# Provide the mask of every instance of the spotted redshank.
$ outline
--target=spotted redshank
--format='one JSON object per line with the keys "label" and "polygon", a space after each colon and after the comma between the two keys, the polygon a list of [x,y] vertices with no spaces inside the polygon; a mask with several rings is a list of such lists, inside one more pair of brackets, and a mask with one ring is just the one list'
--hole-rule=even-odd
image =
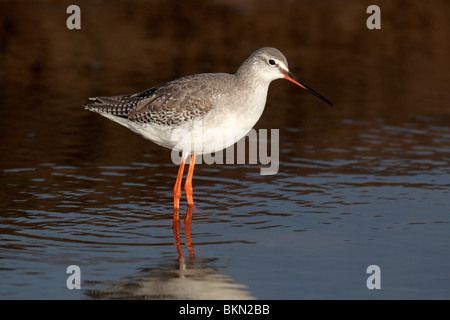
{"label": "spotted redshank", "polygon": [[[186,197],[189,207],[194,206],[192,180],[196,155],[222,150],[233,144],[247,134],[259,119],[264,109],[269,85],[274,80],[284,78],[301,87],[332,106],[331,102],[299,80],[289,71],[287,59],[278,49],[266,47],[254,52],[244,61],[235,74],[217,73],[206,73],[183,77],[135,94],[88,98],[90,102],[84,105],[87,110],[96,112],[126,127],[161,146],[183,152],[174,189],[174,208],[179,208],[183,173],[186,160],[190,155],[190,162],[185,184]],[[202,128],[200,135],[197,130],[200,125]],[[222,135],[227,135],[226,140]]]}

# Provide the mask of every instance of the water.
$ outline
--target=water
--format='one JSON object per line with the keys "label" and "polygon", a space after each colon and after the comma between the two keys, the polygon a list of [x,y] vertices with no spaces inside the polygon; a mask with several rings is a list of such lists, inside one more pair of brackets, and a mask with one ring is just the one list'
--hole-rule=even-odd
{"label": "water", "polygon": [[[332,19],[323,25],[304,17],[314,36],[305,36],[298,53],[288,38],[274,40],[262,31],[276,29],[286,35],[287,27],[278,19],[261,19],[266,9],[240,5],[200,7],[216,18],[203,23],[215,24],[237,14],[240,18],[233,25],[254,21],[262,38],[245,45],[254,49],[269,41],[286,53],[298,76],[336,104],[334,109],[283,80],[272,83],[266,109],[256,128],[280,129],[280,163],[277,175],[260,175],[261,165],[196,165],[194,180],[195,209],[189,213],[183,196],[179,223],[173,221],[172,192],[177,168],[170,160],[170,153],[106,119],[83,110],[81,105],[87,96],[137,91],[180,75],[202,71],[232,71],[252,49],[230,51],[226,44],[216,44],[206,57],[199,58],[192,52],[203,52],[204,32],[187,36],[193,48],[184,60],[173,56],[175,50],[165,56],[150,51],[168,49],[186,36],[169,22],[182,17],[191,30],[200,30],[199,22],[182,6],[169,13],[158,34],[140,15],[140,10],[118,2],[97,17],[99,22],[125,18],[119,14],[124,7],[136,22],[116,29],[135,36],[136,45],[124,54],[114,49],[115,32],[97,45],[108,47],[107,53],[95,52],[88,39],[103,33],[89,28],[94,12],[85,3],[83,30],[75,34],[56,27],[61,5],[28,7],[7,3],[9,15],[2,14],[4,40],[1,49],[0,131],[2,136],[0,167],[0,298],[5,299],[87,299],[132,298],[155,299],[360,299],[446,299],[450,297],[449,217],[450,157],[450,114],[448,110],[449,62],[436,48],[443,48],[438,30],[448,30],[448,4],[440,1],[441,11],[415,1],[401,19],[407,25],[395,30],[385,23],[381,36]],[[377,264],[381,271],[381,289],[368,290],[366,268]],[[66,283],[70,264],[81,268],[81,290],[68,290]],[[331,7],[308,3],[317,17],[328,16]],[[359,3],[350,1],[341,11],[349,16],[361,9]],[[362,43],[356,53],[347,40],[351,32]],[[279,8],[280,14],[301,9],[287,3]],[[398,13],[395,5],[381,4],[382,12]],[[32,28],[18,18],[25,14],[39,28]],[[131,63],[128,58],[137,48],[146,49]],[[334,52],[326,59],[316,59],[319,52]],[[225,40],[230,30],[213,35]],[[339,32],[336,39],[328,39],[327,32]],[[152,66],[147,56],[163,60]],[[154,8],[162,5],[149,2],[145,8]],[[373,49],[385,44],[383,54]],[[87,42],[83,51],[76,44]],[[355,53],[354,60],[348,60],[349,52]],[[24,52],[34,52],[28,61]]]}

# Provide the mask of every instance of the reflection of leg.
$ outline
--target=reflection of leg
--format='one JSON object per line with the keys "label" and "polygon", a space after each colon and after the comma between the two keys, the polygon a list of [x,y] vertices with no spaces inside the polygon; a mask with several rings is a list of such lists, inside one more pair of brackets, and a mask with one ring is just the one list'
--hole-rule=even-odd
{"label": "reflection of leg", "polygon": [[175,244],[178,254],[178,258],[180,262],[180,264],[183,260],[183,255],[181,246],[180,229],[179,211],[179,209],[178,208],[174,208],[173,221],[173,232],[175,240]]}
{"label": "reflection of leg", "polygon": [[185,225],[184,231],[185,229],[185,235],[187,240],[186,244],[189,252],[189,256],[192,257],[194,257],[194,251],[192,243],[191,224],[192,220],[193,206],[189,205],[186,213],[186,217],[184,221]]}
{"label": "reflection of leg", "polygon": [[188,172],[185,184],[185,188],[188,204],[190,207],[194,205],[193,198],[193,191],[192,182],[193,174],[195,163],[196,157],[195,155],[191,155],[190,163]]}
{"label": "reflection of leg", "polygon": [[176,181],[174,188],[174,208],[179,208],[180,201],[181,195],[181,185],[183,174],[185,163],[185,158],[183,157],[180,164]]}
{"label": "reflection of leg", "polygon": [[[174,246],[175,244],[178,254],[178,258],[180,265],[180,269],[183,270],[184,268],[184,257],[181,243],[180,228],[181,223],[179,217],[179,209],[174,207],[173,222],[173,233],[175,241]],[[192,206],[188,206],[184,222],[185,226],[184,228],[185,234],[187,240],[186,245],[188,249],[189,253],[189,257],[194,257],[194,251],[192,243],[191,225],[192,219],[192,215],[194,207]],[[179,276],[182,277],[182,275]]]}

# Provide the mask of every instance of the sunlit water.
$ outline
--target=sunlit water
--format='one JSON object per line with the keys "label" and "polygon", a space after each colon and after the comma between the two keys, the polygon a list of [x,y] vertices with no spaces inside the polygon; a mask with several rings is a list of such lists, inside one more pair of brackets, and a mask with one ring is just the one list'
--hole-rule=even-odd
{"label": "sunlit water", "polygon": [[[356,26],[355,13],[366,14],[358,1],[349,1],[345,7],[331,8],[307,2],[310,10],[276,2],[276,10],[249,6],[200,6],[193,17],[189,7],[166,8],[166,20],[147,19],[148,14],[160,15],[160,2],[132,7],[117,1],[107,10],[81,5],[84,19],[82,32],[68,34],[64,27],[55,28],[66,8],[56,6],[46,9],[7,4],[8,19],[3,18],[0,85],[1,128],[0,163],[0,299],[81,299],[126,298],[159,299],[243,299],[450,298],[450,115],[448,109],[448,58],[439,33],[448,25],[448,3],[437,1],[443,10],[436,10],[416,0],[406,11],[384,3],[381,10],[392,19],[377,34]],[[336,104],[334,109],[289,83],[279,80],[270,87],[267,107],[256,128],[279,129],[279,167],[276,175],[260,175],[261,164],[196,165],[194,177],[195,210],[189,213],[183,196],[178,222],[173,220],[172,191],[178,167],[171,162],[170,153],[100,116],[83,110],[81,104],[90,95],[132,93],[178,76],[201,71],[234,71],[247,53],[268,43],[286,49],[294,70],[302,71],[309,84]],[[69,290],[66,283],[70,264],[81,268],[81,289]],[[367,289],[369,265],[379,265],[381,272],[381,289]],[[303,24],[297,29],[285,23],[292,13]],[[257,36],[239,35],[253,26]],[[186,40],[185,55],[180,56],[178,45]],[[214,32],[204,32],[207,23]],[[179,28],[198,32],[182,33]],[[214,20],[199,19],[205,15]],[[336,17],[329,14],[340,10]]]}

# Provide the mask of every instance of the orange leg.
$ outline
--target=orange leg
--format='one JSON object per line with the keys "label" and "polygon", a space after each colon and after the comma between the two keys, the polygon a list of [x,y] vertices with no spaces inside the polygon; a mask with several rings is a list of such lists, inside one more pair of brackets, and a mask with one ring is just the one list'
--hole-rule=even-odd
{"label": "orange leg", "polygon": [[176,181],[174,188],[174,207],[175,209],[179,209],[181,194],[181,185],[183,174],[185,163],[185,158],[183,157],[180,164]]}
{"label": "orange leg", "polygon": [[193,174],[195,163],[196,157],[195,155],[191,155],[190,163],[188,173],[186,178],[185,187],[186,194],[188,203],[188,206],[192,206],[194,205],[193,196],[193,191],[192,182]]}

